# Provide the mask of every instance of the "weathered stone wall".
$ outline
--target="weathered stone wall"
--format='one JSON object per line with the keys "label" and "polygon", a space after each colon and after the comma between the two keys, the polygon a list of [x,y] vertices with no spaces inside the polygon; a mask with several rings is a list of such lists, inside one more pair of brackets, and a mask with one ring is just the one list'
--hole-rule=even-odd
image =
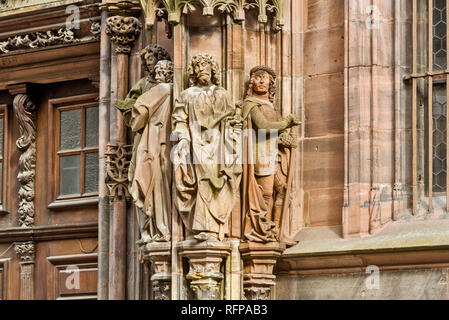
{"label": "weathered stone wall", "polygon": [[303,159],[304,211],[304,220],[305,226],[342,225],[344,154],[344,23],[344,0],[327,0],[323,1],[311,0],[307,2],[306,13],[304,17],[305,30],[304,37],[304,101],[305,123]]}
{"label": "weathered stone wall", "polygon": [[420,269],[412,270],[380,271],[379,276],[378,289],[373,279],[373,274],[369,273],[332,274],[312,275],[298,275],[282,276],[278,277],[277,291],[278,293],[277,299],[288,300],[327,299],[325,300],[336,299],[349,300],[349,299],[372,300],[398,300],[407,299],[416,300],[449,299],[449,269],[443,268],[441,269]]}

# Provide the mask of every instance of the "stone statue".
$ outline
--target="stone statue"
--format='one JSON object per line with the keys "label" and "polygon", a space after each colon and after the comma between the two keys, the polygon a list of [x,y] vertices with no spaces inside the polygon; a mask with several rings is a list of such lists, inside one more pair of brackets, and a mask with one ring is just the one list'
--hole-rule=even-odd
{"label": "stone statue", "polygon": [[154,241],[159,242],[170,241],[171,207],[170,187],[171,183],[171,175],[170,154],[168,146],[170,133],[171,99],[173,71],[173,63],[167,60],[160,60],[155,67],[155,80],[160,83],[142,94],[136,101],[132,109],[130,125],[133,132],[143,131],[135,155],[135,173],[129,191],[138,210],[146,215],[139,215],[142,237],[141,242],[145,243]]}
{"label": "stone statue", "polygon": [[[159,60],[165,60],[171,61],[170,55],[164,48],[157,44],[152,44],[143,49],[140,54],[144,68],[148,73],[148,76],[141,79],[134,85],[124,100],[117,100],[116,105],[115,106],[122,112],[125,121],[128,126],[130,125],[131,117],[131,111],[136,101],[142,94],[158,84],[155,78],[155,67]],[[133,180],[135,168],[135,161],[136,149],[141,137],[141,132],[136,132],[134,136],[133,151],[133,157],[132,157],[128,173],[128,179],[130,182]]]}
{"label": "stone statue", "polygon": [[291,179],[287,177],[293,174],[291,158],[292,154],[291,149],[297,147],[297,134],[295,130],[300,123],[293,114],[282,119],[280,112],[273,105],[275,94],[275,84],[276,74],[272,69],[266,66],[257,66],[250,71],[250,82],[246,97],[243,103],[243,117],[247,122],[246,155],[247,159],[245,167],[244,198],[244,233],[246,240],[265,243],[278,241],[282,238],[288,246],[295,243],[283,233],[283,215],[288,205],[289,198],[285,196],[290,190]]}
{"label": "stone statue", "polygon": [[174,163],[174,177],[176,185],[175,205],[187,230],[194,234],[194,238],[200,241],[211,240],[222,240],[227,232],[230,213],[239,200],[239,191],[242,169],[241,164],[235,159],[237,140],[241,137],[238,133],[242,125],[228,92],[220,86],[218,64],[209,53],[200,53],[192,58],[188,71],[190,88],[183,91],[175,102],[173,117],[174,130],[173,135],[174,139],[177,143],[173,150],[172,158]]}
{"label": "stone statue", "polygon": [[129,191],[136,206],[141,237],[138,243],[142,245],[154,241],[161,242],[170,241],[171,205],[170,189],[171,179],[169,157],[169,149],[167,145],[171,128],[170,124],[173,66],[169,55],[165,49],[155,43],[142,50],[141,55],[145,69],[149,72],[148,76],[141,79],[133,87],[124,100],[118,100],[116,106],[122,113],[128,126],[132,129],[134,136],[132,155],[128,173]]}

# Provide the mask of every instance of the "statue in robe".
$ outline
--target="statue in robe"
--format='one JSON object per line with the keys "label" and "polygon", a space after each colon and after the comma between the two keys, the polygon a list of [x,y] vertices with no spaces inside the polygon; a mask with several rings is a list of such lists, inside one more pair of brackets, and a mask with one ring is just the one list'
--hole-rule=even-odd
{"label": "statue in robe", "polygon": [[250,241],[263,243],[280,241],[290,245],[296,243],[286,234],[285,225],[286,210],[289,206],[289,197],[294,166],[292,149],[297,147],[297,127],[300,123],[293,114],[283,118],[279,110],[274,107],[276,73],[272,69],[266,66],[257,66],[250,71],[250,82],[246,97],[243,103],[243,116],[247,124],[245,143],[245,179],[243,188],[244,198],[243,210],[244,218],[243,226],[245,238]]}
{"label": "statue in robe", "polygon": [[180,93],[175,102],[172,120],[174,125],[173,140],[178,142],[172,152],[172,160],[174,164],[174,177],[176,186],[175,205],[187,230],[199,241],[209,240],[214,241],[223,239],[228,230],[228,221],[232,210],[239,200],[242,166],[238,159],[238,141],[241,137],[242,123],[229,94],[224,88],[219,86],[220,81],[218,64],[209,53],[200,53],[192,58],[188,71],[190,87]]}
{"label": "statue in robe", "polygon": [[137,146],[135,157],[135,170],[134,177],[130,184],[129,191],[139,212],[144,213],[139,215],[139,221],[142,243],[155,242],[169,242],[171,235],[170,229],[171,221],[171,172],[169,142],[171,127],[170,123],[171,109],[171,101],[173,70],[173,62],[166,60],[160,60],[155,67],[155,78],[158,84],[141,95],[136,101],[131,111],[130,127],[134,133],[142,131],[141,137]]}
{"label": "statue in robe", "polygon": [[[158,84],[155,78],[155,67],[158,61],[165,60],[171,61],[169,53],[161,46],[157,44],[151,44],[142,50],[140,54],[144,69],[148,72],[147,76],[139,80],[132,88],[124,100],[117,100],[115,105],[121,112],[124,117],[125,123],[130,127],[131,115],[132,109],[137,99],[144,93]],[[133,154],[128,172],[128,179],[130,183],[133,179],[135,170],[135,162],[136,149],[141,137],[141,132],[135,132],[133,146]]]}
{"label": "statue in robe", "polygon": [[156,44],[151,44],[141,51],[141,56],[144,68],[149,74],[134,85],[124,100],[117,100],[116,106],[123,114],[125,122],[132,130],[134,138],[131,161],[128,172],[129,190],[135,204],[141,237],[138,242],[139,246],[154,241],[170,241],[171,206],[170,187],[171,179],[168,147],[170,126],[171,102],[173,65],[169,54],[164,48]]}

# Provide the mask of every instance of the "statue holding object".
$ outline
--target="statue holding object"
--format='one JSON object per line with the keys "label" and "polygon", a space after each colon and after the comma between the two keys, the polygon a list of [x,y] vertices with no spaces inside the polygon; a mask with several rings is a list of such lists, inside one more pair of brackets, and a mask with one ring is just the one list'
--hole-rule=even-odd
{"label": "statue holding object", "polygon": [[275,94],[275,85],[276,73],[268,66],[257,66],[251,70],[249,88],[243,104],[243,117],[247,123],[247,133],[245,145],[246,158],[243,190],[244,194],[243,221],[244,236],[248,241],[266,243],[280,241],[292,246],[295,242],[287,236],[285,228],[285,218],[289,205],[291,184],[294,165],[292,149],[297,147],[297,127],[300,123],[293,114],[283,118],[278,110],[273,105]]}

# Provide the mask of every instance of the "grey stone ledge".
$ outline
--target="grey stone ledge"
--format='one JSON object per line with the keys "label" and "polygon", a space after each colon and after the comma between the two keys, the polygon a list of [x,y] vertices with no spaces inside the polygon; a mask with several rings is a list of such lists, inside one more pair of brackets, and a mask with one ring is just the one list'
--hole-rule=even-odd
{"label": "grey stone ledge", "polygon": [[426,220],[407,222],[390,222],[380,231],[374,235],[358,238],[342,238],[342,226],[328,227],[317,227],[305,228],[298,232],[295,238],[299,243],[284,252],[283,257],[328,255],[387,252],[401,251],[422,250],[442,249],[449,248],[449,220]]}

